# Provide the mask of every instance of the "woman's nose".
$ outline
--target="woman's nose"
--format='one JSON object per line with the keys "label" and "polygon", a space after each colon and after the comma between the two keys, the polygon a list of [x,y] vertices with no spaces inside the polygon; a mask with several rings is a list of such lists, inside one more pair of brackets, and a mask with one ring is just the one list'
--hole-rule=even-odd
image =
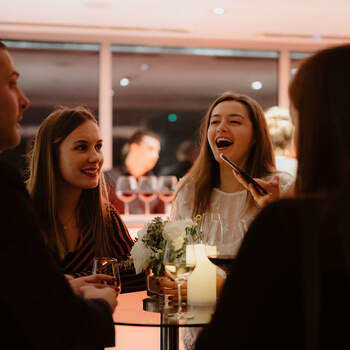
{"label": "woman's nose", "polygon": [[88,159],[90,163],[95,163],[99,162],[103,159],[103,155],[101,151],[99,151],[94,148],[89,152],[89,159]]}
{"label": "woman's nose", "polygon": [[226,129],[227,126],[225,121],[221,121],[218,125],[217,128],[217,132],[226,131],[227,127]]}
{"label": "woman's nose", "polygon": [[19,98],[19,102],[22,113],[23,112],[29,107],[30,103],[29,99],[25,96],[23,92],[20,89],[19,95],[20,93]]}

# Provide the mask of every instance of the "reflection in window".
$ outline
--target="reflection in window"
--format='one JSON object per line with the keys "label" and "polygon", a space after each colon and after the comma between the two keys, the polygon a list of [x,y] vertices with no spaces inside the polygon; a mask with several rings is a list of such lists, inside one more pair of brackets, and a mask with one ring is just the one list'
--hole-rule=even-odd
{"label": "reflection in window", "polygon": [[292,77],[296,72],[302,61],[310,56],[311,56],[312,53],[310,52],[290,52],[291,68],[290,75],[291,79]]}
{"label": "reflection in window", "polygon": [[199,124],[210,103],[219,95],[224,92],[230,90],[236,91],[250,96],[258,101],[264,109],[277,104],[277,85],[278,53],[274,51],[259,51],[215,49],[164,48],[157,47],[127,46],[112,46],[113,87],[114,95],[113,101],[114,143],[114,166],[121,165],[120,151],[123,145],[136,128],[148,127],[162,136],[162,147],[159,161],[154,171],[159,174],[160,169],[175,161],[176,147],[185,139],[196,140]]}

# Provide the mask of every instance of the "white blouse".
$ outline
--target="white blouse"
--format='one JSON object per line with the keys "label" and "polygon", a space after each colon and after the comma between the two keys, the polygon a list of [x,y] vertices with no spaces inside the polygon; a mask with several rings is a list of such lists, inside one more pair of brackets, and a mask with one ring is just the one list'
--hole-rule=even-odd
{"label": "white blouse", "polygon": [[[223,227],[225,251],[223,253],[235,255],[240,247],[243,238],[248,229],[250,224],[261,209],[257,207],[252,197],[248,194],[248,190],[244,190],[232,193],[227,193],[222,191],[217,188],[213,188],[210,203],[211,212],[220,214]],[[194,198],[194,189],[193,182],[187,181],[177,195],[173,207],[173,219],[178,220],[192,217],[192,213]],[[289,173],[277,172],[280,179],[280,186],[281,194],[287,190],[295,180]],[[264,178],[264,180],[270,180],[274,175]],[[182,185],[182,181],[180,181],[178,186]],[[204,225],[203,229],[207,229]]]}

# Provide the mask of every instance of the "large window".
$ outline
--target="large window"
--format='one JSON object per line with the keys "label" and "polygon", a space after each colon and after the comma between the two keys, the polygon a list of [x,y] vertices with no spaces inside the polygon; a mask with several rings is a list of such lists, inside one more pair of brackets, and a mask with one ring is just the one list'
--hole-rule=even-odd
{"label": "large window", "polygon": [[146,127],[162,135],[162,147],[159,161],[156,167],[155,172],[175,161],[176,146],[184,139],[197,139],[197,133],[200,122],[210,103],[219,95],[229,90],[249,95],[258,101],[264,109],[277,104],[278,98],[277,83],[278,55],[277,51],[260,51],[205,49],[190,49],[132,46],[112,46],[113,87],[114,95],[113,104],[114,142],[114,166],[120,162],[120,151],[123,144],[133,131],[139,128]]}

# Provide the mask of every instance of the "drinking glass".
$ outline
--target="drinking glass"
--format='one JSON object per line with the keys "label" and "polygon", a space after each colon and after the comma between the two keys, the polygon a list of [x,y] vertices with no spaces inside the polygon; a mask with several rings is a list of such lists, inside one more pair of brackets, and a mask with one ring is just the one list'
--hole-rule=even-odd
{"label": "drinking glass", "polygon": [[235,255],[230,252],[230,244],[226,243],[222,219],[219,213],[204,213],[201,228],[203,234],[206,251],[207,256],[210,261],[222,269],[228,274],[233,263],[235,259]]}
{"label": "drinking glass", "polygon": [[165,271],[169,274],[170,278],[176,282],[178,290],[178,308],[176,313],[167,315],[169,318],[178,320],[181,319],[188,319],[193,318],[193,315],[187,313],[183,313],[182,310],[181,287],[191,274],[195,268],[196,264],[196,258],[195,253],[194,246],[189,237],[183,238],[182,237],[172,240],[168,240],[165,248],[163,262],[165,267]]}
{"label": "drinking glass", "polygon": [[170,213],[170,207],[171,209],[170,203],[174,198],[176,186],[178,181],[176,176],[160,176],[158,179],[158,195],[160,199],[164,202],[165,206],[165,213],[169,215]]}
{"label": "drinking glass", "polygon": [[[116,290],[121,290],[121,282],[118,263],[118,260],[114,258],[108,257],[95,257],[93,263],[93,268],[92,273],[95,274],[104,274],[112,276],[116,279],[115,280],[112,285]],[[110,284],[105,281],[104,284]]]}
{"label": "drinking glass", "polygon": [[143,176],[139,178],[139,183],[138,187],[139,191],[139,197],[144,203],[145,201],[145,214],[148,215],[150,214],[150,202],[156,198],[157,186],[157,177],[155,176]]}
{"label": "drinking glass", "polygon": [[119,199],[124,202],[125,207],[124,212],[125,215],[129,215],[130,212],[129,207],[129,203],[135,199],[137,194],[138,186],[136,178],[132,176],[119,176],[116,182],[116,194]]}

